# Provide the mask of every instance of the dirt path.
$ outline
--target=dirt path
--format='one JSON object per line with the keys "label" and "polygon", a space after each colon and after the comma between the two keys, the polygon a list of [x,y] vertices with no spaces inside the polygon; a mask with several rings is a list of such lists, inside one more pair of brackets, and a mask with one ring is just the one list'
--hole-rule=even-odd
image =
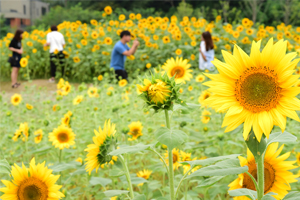
{"label": "dirt path", "polygon": [[36,80],[27,81],[23,81],[19,82],[22,84],[17,88],[12,88],[11,86],[11,82],[0,82],[0,91],[2,92],[4,91],[9,94],[19,93],[23,90],[24,90],[26,86],[29,87],[36,85],[37,87],[41,87],[47,91],[56,91],[56,83],[51,83],[46,79],[38,79]]}

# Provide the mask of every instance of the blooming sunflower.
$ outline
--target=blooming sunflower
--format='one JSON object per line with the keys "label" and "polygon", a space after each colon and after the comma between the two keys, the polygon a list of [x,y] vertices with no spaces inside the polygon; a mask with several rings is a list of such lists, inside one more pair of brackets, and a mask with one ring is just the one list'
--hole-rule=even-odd
{"label": "blooming sunflower", "polygon": [[108,15],[110,15],[112,12],[112,8],[110,6],[106,6],[104,9],[105,13]]}
{"label": "blooming sunflower", "polygon": [[21,58],[20,63],[21,67],[23,67],[23,68],[27,66],[28,64],[28,60],[25,56],[24,58]]}
{"label": "blooming sunflower", "polygon": [[200,76],[199,74],[196,78],[196,82],[203,82],[205,80],[205,76],[200,74]]}
{"label": "blooming sunflower", "polygon": [[103,76],[101,75],[100,75],[96,78],[100,81],[104,80],[103,79]]}
{"label": "blooming sunflower", "polygon": [[11,103],[15,106],[19,105],[20,104],[22,100],[22,96],[19,94],[14,94],[11,98]]}
{"label": "blooming sunflower", "polygon": [[131,141],[134,140],[135,140],[139,137],[143,135],[142,132],[143,127],[141,122],[139,121],[135,122],[133,122],[129,125],[128,126],[130,130],[129,131],[127,134],[132,136],[132,138],[127,139]]}
{"label": "blooming sunflower", "polygon": [[207,99],[212,95],[211,92],[207,91],[209,90],[204,90],[201,94],[198,99],[198,101],[201,105],[205,105],[205,100]]}
{"label": "blooming sunflower", "polygon": [[222,51],[225,63],[215,59],[212,63],[218,68],[219,74],[207,74],[205,75],[213,80],[203,84],[210,87],[209,91],[213,92],[212,96],[205,101],[218,111],[224,110],[228,110],[223,122],[222,127],[227,126],[226,132],[233,130],[244,122],[244,130],[243,134],[245,141],[252,127],[257,140],[260,142],[263,133],[268,138],[271,131],[274,125],[279,126],[283,132],[286,126],[286,116],[295,120],[300,121],[300,120],[295,110],[300,110],[300,102],[296,95],[300,93],[300,89],[294,86],[300,75],[293,75],[295,66],[300,59],[294,59],[297,53],[292,53],[286,54],[287,41],[280,40],[275,45],[272,38],[271,38],[261,53],[260,48],[261,41],[253,42],[250,56],[237,46],[235,46],[233,55],[225,51]]}
{"label": "blooming sunflower", "polygon": [[[137,174],[137,177],[140,177],[146,179],[147,181],[152,173],[152,171],[150,170],[145,169],[141,171],[140,170]],[[138,186],[142,186],[143,184],[144,183],[140,183],[139,185],[138,183]]]}
{"label": "blooming sunflower", "polygon": [[38,130],[34,132],[35,137],[34,140],[36,144],[40,143],[43,137],[43,133],[42,129],[38,129]]}
{"label": "blooming sunflower", "polygon": [[77,105],[82,102],[83,98],[83,95],[78,95],[73,101],[73,105]]}
{"label": "blooming sunflower", "polygon": [[0,191],[4,193],[0,198],[3,200],[31,200],[35,199],[44,200],[58,200],[65,196],[59,190],[62,186],[54,184],[59,179],[60,175],[53,175],[51,170],[45,167],[45,162],[36,165],[34,157],[30,163],[29,170],[22,162],[22,167],[15,164],[12,166],[11,175],[14,179],[12,181],[2,180],[2,183],[7,187],[0,188]]}
{"label": "blooming sunflower", "polygon": [[55,148],[57,148],[61,149],[68,148],[72,145],[76,144],[75,143],[74,138],[75,140],[75,135],[72,130],[72,129],[64,125],[62,125],[57,128],[54,129],[53,132],[49,133],[49,141],[51,141],[53,146],[54,144]]}
{"label": "blooming sunflower", "polygon": [[298,152],[296,156],[296,159],[299,166],[300,164],[300,152]]}
{"label": "blooming sunflower", "polygon": [[167,73],[168,76],[171,77],[175,76],[175,79],[176,83],[180,83],[182,82],[184,83],[192,78],[192,73],[191,75],[192,70],[188,68],[192,65],[188,64],[188,59],[183,60],[183,58],[176,57],[176,59],[172,58],[167,60],[165,64],[162,67]]}
{"label": "blooming sunflower", "polygon": [[91,97],[98,97],[99,96],[97,90],[97,88],[95,87],[90,87],[87,92],[90,98]]}
{"label": "blooming sunflower", "polygon": [[[173,170],[178,169],[179,166],[181,166],[180,161],[181,163],[181,157],[178,149],[174,148],[172,151],[172,154],[173,158],[172,156],[173,162]],[[169,160],[168,156],[168,152],[165,153],[166,162],[168,165],[168,160]]]}
{"label": "blooming sunflower", "polygon": [[29,110],[32,110],[33,108],[33,106],[29,104],[26,104],[26,108]]}
{"label": "blooming sunflower", "polygon": [[120,80],[118,84],[119,84],[120,87],[125,87],[127,84],[128,83],[126,79],[121,79],[123,80]]}
{"label": "blooming sunflower", "polygon": [[104,128],[99,127],[99,132],[95,130],[94,131],[95,135],[93,138],[93,144],[89,144],[85,150],[86,151],[88,152],[87,157],[85,160],[86,161],[86,165],[85,169],[91,174],[92,170],[96,168],[96,174],[97,172],[99,167],[104,168],[104,165],[108,163],[113,164],[117,160],[117,156],[110,156],[107,154],[110,149],[112,141],[113,139],[114,141],[114,136],[116,131],[115,128],[115,124],[112,124],[108,119],[106,122],[105,120]]}
{"label": "blooming sunflower", "polygon": [[[271,195],[277,199],[283,199],[288,192],[291,188],[289,184],[297,181],[296,179],[300,175],[293,175],[289,170],[297,168],[297,166],[292,165],[297,161],[284,161],[290,156],[290,152],[284,154],[279,156],[284,146],[283,144],[278,150],[278,143],[273,143],[269,145],[266,151],[264,161],[264,174],[265,172],[264,180],[265,186],[264,191],[264,195],[270,192],[274,192],[278,195]],[[246,173],[244,173],[239,175],[239,177],[231,183],[229,184],[230,190],[238,189],[243,188],[251,189],[257,191],[252,180]],[[247,151],[247,159],[243,157],[239,156],[240,163],[242,167],[244,166],[248,166],[248,172],[257,180],[257,166],[255,162],[255,158],[249,149]],[[248,197],[243,196],[241,197],[235,197],[234,200],[248,200]]]}
{"label": "blooming sunflower", "polygon": [[61,121],[62,123],[61,124],[65,126],[70,126],[70,121],[71,119],[69,115],[67,114],[66,113],[62,119],[61,117]]}

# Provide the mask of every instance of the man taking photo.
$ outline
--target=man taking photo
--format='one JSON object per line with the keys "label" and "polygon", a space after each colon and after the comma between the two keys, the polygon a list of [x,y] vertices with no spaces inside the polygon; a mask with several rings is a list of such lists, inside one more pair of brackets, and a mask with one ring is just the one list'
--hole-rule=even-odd
{"label": "man taking photo", "polygon": [[115,45],[112,52],[110,67],[113,68],[114,68],[117,80],[123,79],[127,79],[128,77],[125,67],[126,56],[130,56],[134,54],[137,49],[139,42],[136,38],[133,42],[133,44],[131,48],[130,49],[126,43],[130,42],[131,38],[131,35],[129,31],[125,30],[123,31],[122,31],[120,35],[121,39]]}

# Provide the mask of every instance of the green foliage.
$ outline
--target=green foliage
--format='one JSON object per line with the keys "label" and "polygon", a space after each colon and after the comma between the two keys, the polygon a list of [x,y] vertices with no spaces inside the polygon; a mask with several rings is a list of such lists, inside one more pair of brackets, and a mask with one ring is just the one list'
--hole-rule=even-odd
{"label": "green foliage", "polygon": [[191,17],[190,16],[192,15],[193,11],[193,7],[189,4],[187,3],[183,0],[184,1],[180,2],[178,8],[177,6],[177,11],[176,15],[177,15],[179,19],[181,19],[185,16]]}
{"label": "green foliage", "polygon": [[64,21],[75,21],[79,20],[83,23],[89,23],[91,19],[93,19],[100,20],[102,17],[101,12],[94,10],[84,9],[81,7],[81,3],[78,3],[78,4],[70,8],[64,8],[60,6],[56,6],[51,8],[49,13],[48,13],[40,19],[37,19],[34,23],[35,26],[31,28],[34,29],[38,27],[43,27],[47,29],[48,28],[52,25],[57,25],[63,22]]}
{"label": "green foliage", "polygon": [[1,26],[0,31],[0,38],[4,37],[8,33],[11,31],[10,26],[5,24],[6,18],[5,20],[4,15],[1,15],[0,18],[0,28]]}

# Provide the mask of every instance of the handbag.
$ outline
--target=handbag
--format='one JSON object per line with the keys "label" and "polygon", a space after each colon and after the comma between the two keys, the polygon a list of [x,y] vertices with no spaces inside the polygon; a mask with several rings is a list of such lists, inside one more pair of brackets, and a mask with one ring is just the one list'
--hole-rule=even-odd
{"label": "handbag", "polygon": [[10,66],[16,66],[17,64],[17,60],[12,56],[8,58],[8,62],[12,65]]}

